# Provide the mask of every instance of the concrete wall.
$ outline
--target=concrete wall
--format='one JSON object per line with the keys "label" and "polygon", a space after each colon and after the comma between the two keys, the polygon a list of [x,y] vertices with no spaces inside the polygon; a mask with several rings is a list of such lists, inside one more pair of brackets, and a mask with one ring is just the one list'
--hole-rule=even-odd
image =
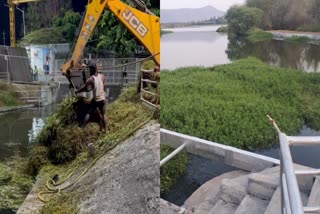
{"label": "concrete wall", "polygon": [[176,148],[186,142],[186,146],[185,148],[187,152],[207,158],[214,160],[218,160],[223,162],[228,165],[247,171],[256,172],[261,171],[264,169],[272,167],[280,164],[279,160],[261,155],[246,151],[238,149],[233,147],[220,144],[205,140],[199,138],[178,133],[174,132],[164,129],[160,129],[160,140],[161,144],[166,144],[172,147]]}
{"label": "concrete wall", "polygon": [[32,77],[30,65],[27,55],[26,49],[22,48],[2,46],[0,46],[0,79],[8,80],[13,81],[17,81],[32,82]]}

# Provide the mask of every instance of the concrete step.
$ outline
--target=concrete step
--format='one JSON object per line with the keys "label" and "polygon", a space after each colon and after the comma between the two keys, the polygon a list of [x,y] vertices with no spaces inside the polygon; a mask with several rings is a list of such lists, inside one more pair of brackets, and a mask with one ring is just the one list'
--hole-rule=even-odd
{"label": "concrete step", "polygon": [[317,175],[315,180],[311,191],[310,196],[308,200],[307,206],[320,206],[320,177],[318,176]]}
{"label": "concrete step", "polygon": [[263,200],[259,198],[250,195],[246,195],[236,210],[234,214],[258,214],[263,213],[266,209],[269,203],[269,200]]}
{"label": "concrete step", "polygon": [[[223,201],[233,203],[239,205],[248,192],[248,183],[250,175],[245,175],[247,176],[242,176],[235,179],[225,179],[221,182],[220,193],[220,199],[225,200]],[[273,168],[268,168],[260,172],[255,174],[261,175],[275,173],[279,171],[279,167],[271,167]],[[272,194],[270,197],[271,198]]]}
{"label": "concrete step", "polygon": [[269,200],[273,197],[274,192],[279,184],[279,173],[261,174],[263,173],[254,173],[249,176],[248,185],[248,193],[251,195],[264,200]]}
{"label": "concrete step", "polygon": [[226,202],[222,200],[219,200],[216,204],[208,213],[209,214],[234,214],[234,213],[236,210],[238,206],[238,205],[231,203]]}
{"label": "concrete step", "polygon": [[200,214],[201,213],[205,214],[209,212],[215,205],[219,198],[220,185],[223,179],[227,178],[232,179],[236,178],[240,176],[246,175],[249,173],[241,170],[236,170],[234,171],[228,172],[214,178],[208,181],[196,190],[185,202],[183,206],[187,211],[191,211],[194,213]]}
{"label": "concrete step", "polygon": [[234,179],[226,179],[222,180],[220,188],[220,199],[226,202],[235,204],[239,205],[243,199],[247,194],[248,178],[247,174],[246,176],[242,176],[238,178]]}
{"label": "concrete step", "polygon": [[[278,186],[274,193],[266,210],[264,213],[265,214],[281,214],[281,191],[280,186]],[[301,197],[303,205],[305,206],[307,204],[308,200],[308,195],[306,193],[302,192],[300,192]]]}
{"label": "concrete step", "polygon": [[176,205],[162,199],[160,199],[160,208],[161,212],[159,213],[164,214],[181,214],[185,213],[185,209],[178,206],[176,206]]}

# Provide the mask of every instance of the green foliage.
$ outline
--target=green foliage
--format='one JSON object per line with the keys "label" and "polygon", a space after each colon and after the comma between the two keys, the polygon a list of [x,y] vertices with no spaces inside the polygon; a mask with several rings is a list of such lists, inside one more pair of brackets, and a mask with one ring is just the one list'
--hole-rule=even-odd
{"label": "green foliage", "polygon": [[56,107],[55,111],[47,118],[45,126],[43,127],[36,140],[37,146],[33,147],[31,152],[32,156],[29,160],[28,169],[30,174],[35,175],[43,165],[50,165],[49,162],[56,164],[70,162],[75,159],[86,150],[88,143],[99,143],[104,146],[111,148],[118,143],[118,140],[124,137],[128,130],[132,130],[151,116],[151,112],[139,102],[139,97],[134,88],[128,88],[123,92],[115,102],[107,106],[106,111],[108,133],[100,133],[97,124],[89,124],[84,128],[79,128],[76,113],[78,104],[82,102],[81,98],[70,97],[66,99]]}
{"label": "green foliage", "polygon": [[166,34],[173,33],[173,31],[163,30],[161,30],[160,33],[160,35]]}
{"label": "green foliage", "polygon": [[[59,104],[53,113],[47,118],[46,123],[44,127],[39,134],[37,138],[37,144],[48,148],[47,158],[53,163],[64,163],[69,161],[75,159],[78,154],[85,149],[90,142],[94,142],[98,139],[99,135],[99,129],[96,124],[91,124],[82,129],[79,126],[77,118],[77,111],[78,105],[82,105],[83,102],[81,98],[69,97]],[[44,153],[39,153],[40,156]]]}
{"label": "green foliage", "polygon": [[155,64],[153,60],[148,60],[144,62],[143,63],[141,67],[144,69],[149,70],[154,69],[155,65]]}
{"label": "green foliage", "polygon": [[12,86],[11,85],[6,83],[7,82],[1,82],[0,80],[0,107],[7,106],[15,106],[20,104],[19,100],[18,99],[19,97],[17,93],[16,94],[16,89]]}
{"label": "green foliage", "polygon": [[15,160],[11,162],[7,161],[5,164],[1,163],[0,166],[0,210],[5,209],[16,211],[20,206],[24,200],[31,188],[33,183],[32,177],[28,176],[24,171],[24,164],[25,160],[18,159],[20,160]]}
{"label": "green foliage", "polygon": [[228,31],[228,26],[223,26],[219,27],[216,31],[217,32],[223,33],[227,33]]}
{"label": "green foliage", "polygon": [[260,30],[254,29],[256,30],[253,30],[249,31],[248,36],[249,37],[247,37],[249,41],[254,43],[257,42],[272,40],[273,36],[272,33],[267,32]]}
{"label": "green foliage", "polygon": [[275,119],[282,131],[289,135],[295,135],[304,124],[319,130],[320,111],[319,102],[320,86],[319,88],[320,77],[318,73],[310,74],[295,70],[280,68],[269,66],[254,58],[250,58],[237,61],[231,64],[208,68],[191,67],[178,69],[171,72],[161,72],[161,116],[160,120],[162,127],[228,145],[250,150],[260,148],[271,147],[275,142],[273,129],[266,116],[268,114]]}
{"label": "green foliage", "polygon": [[[160,189],[161,193],[165,193],[169,191],[172,186],[176,181],[179,176],[183,174],[185,170],[188,163],[188,158],[185,151],[182,151],[169,161],[162,166],[161,165],[160,172]],[[171,153],[174,149],[166,145],[160,145],[160,158],[161,160]]]}
{"label": "green foliage", "polygon": [[288,37],[284,39],[285,41],[295,43],[306,43],[310,41],[310,38],[305,36],[290,36],[292,37]]}
{"label": "green foliage", "polygon": [[66,39],[64,38],[62,30],[59,28],[44,28],[34,31],[33,31],[25,36],[21,41],[21,45],[36,44],[49,44],[62,43],[66,42]]}
{"label": "green foliage", "polygon": [[236,5],[229,8],[224,18],[228,21],[229,31],[237,35],[246,35],[249,30],[258,26],[261,20],[263,13],[260,9],[255,8],[251,8],[244,6],[238,6]]}
{"label": "green foliage", "polygon": [[68,194],[62,193],[64,194],[60,194],[53,197],[49,202],[45,203],[40,212],[40,214],[77,214],[78,212],[77,204],[79,199],[78,200],[78,195],[74,193]]}
{"label": "green foliage", "polygon": [[33,176],[37,175],[42,166],[49,163],[48,156],[48,148],[44,146],[38,145],[37,145],[33,147],[30,153],[26,169],[26,173],[32,176]]}
{"label": "green foliage", "polygon": [[71,6],[71,0],[49,0],[51,1],[46,1],[32,2],[28,3],[28,5],[26,13],[26,24],[27,32],[30,32],[38,30],[42,28],[48,28],[52,27],[53,17],[62,17],[66,10],[68,10]]}
{"label": "green foliage", "polygon": [[[88,45],[88,49],[92,51],[99,52],[103,50],[110,50],[114,52],[117,57],[127,57],[131,53],[138,47],[139,43],[135,38],[132,33],[130,33],[118,19],[109,11],[105,10],[102,15],[100,19]],[[159,8],[155,9],[150,10],[158,15],[159,12]],[[150,7],[150,0],[145,1],[145,3],[148,8]],[[130,5],[129,1],[124,0],[123,2]]]}
{"label": "green foliage", "polygon": [[81,15],[78,13],[71,11],[67,11],[62,18],[61,18],[57,16],[53,18],[53,27],[58,29],[62,31],[63,36],[68,42],[72,42],[74,40],[76,31],[80,22],[81,18]]}

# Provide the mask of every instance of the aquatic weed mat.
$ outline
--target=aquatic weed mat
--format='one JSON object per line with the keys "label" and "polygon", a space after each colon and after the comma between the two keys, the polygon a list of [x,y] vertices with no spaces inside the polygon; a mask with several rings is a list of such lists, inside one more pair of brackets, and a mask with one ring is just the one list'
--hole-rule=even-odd
{"label": "aquatic weed mat", "polygon": [[320,73],[307,73],[297,70],[270,66],[254,58],[248,58],[224,65],[209,68],[193,67],[183,68],[168,72],[161,72],[161,107],[160,124],[164,128],[216,142],[250,150],[270,147],[276,144],[273,128],[266,115],[268,114],[275,119],[282,131],[289,135],[297,135],[300,129],[305,125],[319,131],[320,127]]}

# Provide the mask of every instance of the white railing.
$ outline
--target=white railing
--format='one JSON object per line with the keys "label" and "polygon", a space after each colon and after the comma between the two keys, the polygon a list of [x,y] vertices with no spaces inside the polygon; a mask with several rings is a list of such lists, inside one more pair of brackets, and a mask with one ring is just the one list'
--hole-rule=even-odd
{"label": "white railing", "polygon": [[307,137],[287,136],[285,133],[281,132],[274,120],[268,116],[278,134],[279,138],[280,150],[280,176],[281,198],[281,214],[289,214],[318,213],[320,210],[320,206],[316,207],[304,207],[302,203],[301,197],[296,175],[315,175],[320,174],[320,170],[315,169],[299,170],[295,170],[293,164],[290,148],[291,145],[298,146],[304,145],[304,146],[320,144],[320,137]]}

